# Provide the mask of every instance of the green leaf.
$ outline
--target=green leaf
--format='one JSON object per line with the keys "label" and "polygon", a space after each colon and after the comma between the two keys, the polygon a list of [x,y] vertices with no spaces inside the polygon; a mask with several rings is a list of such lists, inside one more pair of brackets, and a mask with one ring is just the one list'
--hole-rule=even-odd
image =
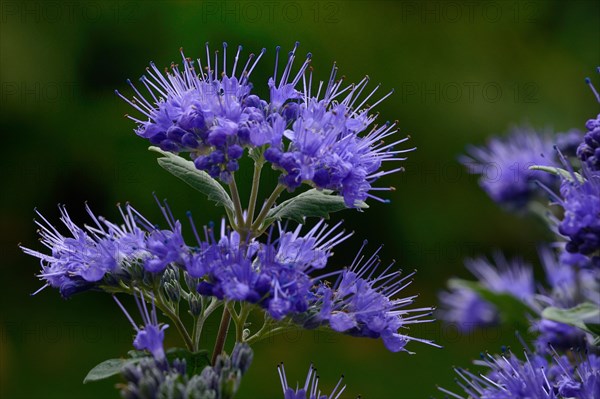
{"label": "green leaf", "polygon": [[184,348],[171,348],[166,351],[166,356],[170,364],[171,362],[176,359],[186,360],[187,372],[191,375],[200,374],[205,367],[211,363],[208,356],[208,352],[204,350],[196,352],[191,352]]}
{"label": "green leaf", "polygon": [[87,375],[82,382],[85,384],[91,382],[102,380],[113,376],[119,374],[121,370],[124,366],[128,364],[132,364],[136,363],[140,361],[142,357],[136,357],[138,358],[122,359],[109,359],[104,361],[97,365],[89,371]]}
{"label": "green leaf", "polygon": [[579,174],[575,172],[572,173],[566,170],[561,168],[548,166],[538,165],[534,165],[529,167],[530,170],[541,171],[549,173],[554,175],[559,176],[569,181],[574,182],[574,177],[580,182],[585,182],[584,178]]}
{"label": "green leaf", "polygon": [[208,197],[208,199],[215,202],[217,206],[223,206],[230,212],[234,213],[234,206],[230,197],[220,183],[205,172],[196,169],[194,163],[174,154],[163,151],[159,147],[150,146],[149,150],[160,153],[163,156],[157,159],[159,165],[170,173],[182,180],[195,189]]}
{"label": "green leaf", "polygon": [[562,309],[554,307],[545,308],[542,313],[542,317],[546,319],[558,322],[577,327],[586,332],[593,335],[595,335],[597,340],[600,335],[600,307],[590,302],[586,302],[569,309]]}
{"label": "green leaf", "polygon": [[[111,377],[120,373],[123,367],[129,364],[134,364],[139,362],[144,358],[150,358],[149,352],[132,350],[128,352],[130,358],[110,359],[104,361],[97,365],[88,373],[83,382],[84,384],[90,382],[102,380]],[[188,373],[191,375],[199,374],[210,362],[207,351],[191,352],[186,349],[180,348],[172,348],[166,351],[167,360],[171,363],[176,359],[185,359]]]}
{"label": "green leaf", "polygon": [[499,312],[502,322],[506,324],[512,324],[519,330],[527,330],[529,323],[527,315],[534,313],[530,307],[520,300],[509,293],[501,292],[501,293],[492,291],[476,281],[470,281],[454,278],[449,280],[448,285],[451,288],[463,288],[471,290],[477,293],[485,300],[496,306]]}
{"label": "green leaf", "polygon": [[[332,194],[331,190],[323,190],[311,189],[283,202],[269,211],[263,225],[268,225],[275,221],[285,219],[291,219],[300,223],[304,223],[304,217],[320,217],[328,219],[330,213],[342,210],[347,208],[342,196]],[[360,201],[356,203],[357,207],[364,209],[369,207],[365,202]]]}

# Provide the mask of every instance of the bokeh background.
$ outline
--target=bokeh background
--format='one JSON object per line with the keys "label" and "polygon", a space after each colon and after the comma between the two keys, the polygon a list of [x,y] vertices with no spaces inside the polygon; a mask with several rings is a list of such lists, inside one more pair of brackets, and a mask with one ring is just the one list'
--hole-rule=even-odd
{"label": "bokeh background", "polygon": [[[161,220],[150,193],[168,198],[176,216],[192,209],[199,224],[220,218],[219,210],[158,167],[145,142],[132,132],[133,124],[122,115],[132,110],[114,95],[113,89],[127,90],[125,78],[139,78],[150,59],[163,67],[178,59],[180,46],[192,57],[203,54],[204,42],[242,44],[247,52],[269,49],[253,79],[258,93],[266,94],[266,80],[272,69],[275,45],[289,48],[299,39],[301,52],[312,51],[316,75],[326,80],[334,60],[350,81],[357,81],[366,73],[386,91],[395,88],[395,94],[378,107],[383,121],[398,119],[402,131],[417,148],[405,163],[406,173],[388,178],[385,183],[396,186],[389,205],[372,202],[367,213],[348,211],[333,218],[343,217],[355,236],[337,251],[335,263],[343,267],[364,238],[369,238],[371,250],[384,243],[383,257],[419,274],[407,293],[420,294],[419,305],[437,305],[437,294],[451,275],[466,276],[461,259],[499,249],[535,261],[535,244],[548,237],[538,221],[506,213],[495,206],[478,187],[475,177],[467,175],[455,160],[468,143],[482,144],[489,135],[504,133],[513,123],[528,123],[536,128],[560,131],[583,126],[587,118],[597,114],[597,105],[584,81],[600,63],[600,3],[592,1],[259,1],[83,1],[67,2],[41,1],[2,1],[0,9],[0,126],[2,138],[0,216],[1,273],[0,304],[0,398],[117,398],[113,380],[85,385],[80,382],[90,368],[104,359],[122,355],[131,348],[132,329],[108,295],[89,293],[64,302],[53,289],[29,296],[41,285],[34,276],[39,263],[19,253],[18,242],[39,249],[33,219],[35,206],[52,220],[57,220],[57,203],[66,204],[75,220],[85,222],[84,200],[99,214],[117,219],[116,203],[129,201],[153,220]],[[332,388],[341,372],[346,375],[347,397],[384,398],[442,397],[434,386],[454,387],[451,365],[466,365],[483,350],[496,351],[504,344],[514,344],[513,325],[462,336],[452,327],[437,323],[412,330],[413,335],[437,340],[445,349],[437,349],[414,343],[409,346],[417,355],[387,353],[381,342],[301,331],[255,345],[255,361],[241,388],[239,398],[281,398],[275,364],[284,360],[290,381],[303,380],[311,360],[318,366],[324,388]],[[174,331],[169,331],[169,345],[180,345]],[[217,319],[208,328],[216,331]],[[247,189],[247,177],[239,185]]]}

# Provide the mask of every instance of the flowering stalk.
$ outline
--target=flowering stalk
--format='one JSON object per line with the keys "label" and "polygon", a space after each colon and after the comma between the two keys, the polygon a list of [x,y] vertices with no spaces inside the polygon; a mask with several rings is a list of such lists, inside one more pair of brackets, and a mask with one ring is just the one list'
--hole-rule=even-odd
{"label": "flowering stalk", "polygon": [[268,229],[269,225],[263,226],[262,225],[269,211],[275,203],[281,194],[285,190],[285,186],[279,183],[274,190],[268,198],[262,208],[259,214],[251,226],[251,231],[256,231],[255,236],[260,236]]}
{"label": "flowering stalk", "polygon": [[158,289],[152,291],[158,293],[157,297],[153,296],[145,290],[138,289],[126,286],[124,283],[120,283],[121,289],[110,287],[104,287],[108,292],[117,293],[126,293],[135,296],[137,291],[146,302],[151,302],[169,318],[174,324],[185,344],[187,349],[191,351],[196,351],[197,347],[178,314],[179,312],[171,308],[169,304],[164,299]]}
{"label": "flowering stalk", "polygon": [[[441,294],[443,320],[457,323],[462,332],[520,319],[520,325],[534,336],[532,350],[518,333],[525,350],[522,360],[504,348],[499,355],[484,354],[473,364],[485,367],[483,371],[455,368],[458,384],[467,396],[439,387],[441,392],[455,399],[504,398],[590,399],[598,397],[600,390],[600,333],[598,321],[600,317],[600,127],[600,115],[587,121],[585,134],[574,129],[566,133],[553,136],[536,134],[531,131],[514,132],[507,140],[492,139],[487,148],[471,148],[471,158],[463,157],[463,164],[475,164],[474,172],[482,175],[481,186],[492,198],[506,209],[521,212],[526,210],[547,220],[556,242],[539,247],[539,259],[545,273],[545,282],[534,281],[533,266],[518,259],[508,261],[502,256],[495,256],[495,265],[483,258],[465,263],[479,281],[449,280],[450,291]],[[507,175],[494,180],[484,178],[485,164],[495,164],[515,172],[514,177]],[[596,100],[600,103],[600,98],[590,79],[585,78]],[[550,212],[548,205],[557,205],[563,209],[556,214]],[[543,202],[533,201],[541,197]]]}
{"label": "flowering stalk", "polygon": [[[246,221],[244,221],[242,207],[236,183],[233,174],[229,185],[230,193],[231,193],[235,208],[235,221],[232,227],[239,233],[243,243],[245,240],[249,233],[246,229]],[[222,315],[213,351],[212,364],[216,362],[217,358],[223,351],[231,320],[231,315],[227,306],[224,306]]]}
{"label": "flowering stalk", "polygon": [[201,315],[197,316],[192,334],[194,345],[194,351],[198,351],[200,349],[199,346],[201,336],[203,327],[205,322],[212,312],[223,304],[215,298],[211,298],[211,302],[203,311]]}
{"label": "flowering stalk", "polygon": [[214,364],[217,358],[223,351],[229,328],[231,320],[231,314],[227,306],[225,306],[222,315],[214,347],[213,352],[212,363]]}
{"label": "flowering stalk", "polygon": [[231,180],[229,183],[229,187],[231,195],[235,208],[235,219],[232,226],[238,232],[243,235],[248,235],[244,228],[245,224],[241,202],[235,179],[235,178],[232,174]]}
{"label": "flowering stalk", "polygon": [[253,176],[251,190],[248,207],[248,211],[246,224],[246,228],[251,229],[252,227],[252,222],[254,219],[254,215],[260,183],[260,179],[262,170],[264,163],[264,159],[260,159],[254,162],[254,167]]}
{"label": "flowering stalk", "polygon": [[[431,307],[408,309],[417,296],[398,297],[411,283],[412,273],[404,275],[391,264],[382,268],[377,249],[371,256],[364,254],[365,241],[351,265],[331,268],[332,249],[352,236],[340,227],[341,223],[325,224],[331,213],[345,209],[365,209],[367,198],[386,203],[378,194],[393,188],[374,186],[381,177],[404,170],[400,167],[383,167],[404,160],[403,154],[414,149],[398,149],[408,138],[395,139],[396,123],[376,124],[373,109],[394,91],[373,99],[380,86],[367,90],[368,76],[356,84],[345,85],[344,78],[337,79],[338,67],[334,65],[328,80],[313,87],[312,55],[308,53],[298,68],[295,64],[299,42],[286,56],[276,48],[274,73],[268,81],[269,101],[252,94],[251,74],[267,50],[241,60],[241,45],[230,62],[224,42],[222,59],[216,52],[213,59],[207,43],[207,59],[194,61],[181,53],[181,62],[162,73],[153,62],[139,81],[147,93],[143,94],[131,81],[132,97],[116,93],[142,116],[126,116],[136,123],[135,134],[150,141],[152,151],[160,152],[159,165],[225,209],[228,225],[223,218],[219,231],[212,222],[198,229],[189,211],[187,217],[195,242],[185,241],[182,223],[175,218],[166,200],[157,202],[168,226],[161,228],[129,205],[119,209],[124,222],[120,226],[87,210],[94,223],[79,228],[61,206],[61,219],[70,233],[64,236],[42,216],[39,223],[42,244],[51,250],[49,254],[23,247],[24,252],[41,260],[43,285],[58,288],[64,298],[91,289],[134,295],[146,326],[139,328],[118,301],[137,333],[134,347],[150,352],[152,358],[109,361],[127,380],[121,391],[124,397],[137,398],[141,392],[149,392],[151,398],[169,392],[168,397],[233,397],[253,355],[248,344],[294,328],[328,328],[348,335],[380,339],[391,352],[405,351],[409,340],[436,346],[433,342],[404,335],[409,325],[430,321]],[[157,320],[156,307],[171,320],[186,345],[185,359],[169,359],[163,348],[164,328]],[[205,321],[222,305],[222,315],[211,358],[199,348]],[[253,178],[245,210],[235,177],[245,153],[254,161]],[[257,212],[261,173],[266,163],[279,174],[276,186]],[[310,370],[304,390],[294,391],[284,383],[285,398],[318,394],[315,370]],[[252,311],[264,312],[264,322],[256,332],[245,326]],[[226,338],[233,321],[236,344],[230,356],[225,355]],[[307,190],[276,204],[284,189],[291,193],[308,186]],[[193,321],[189,331],[180,315],[186,307]],[[330,396],[337,399],[342,392],[336,387]],[[300,223],[291,229],[286,219]],[[308,218],[321,218],[315,223],[307,223]],[[104,378],[93,374],[88,380]],[[151,314],[145,302],[153,305]]]}

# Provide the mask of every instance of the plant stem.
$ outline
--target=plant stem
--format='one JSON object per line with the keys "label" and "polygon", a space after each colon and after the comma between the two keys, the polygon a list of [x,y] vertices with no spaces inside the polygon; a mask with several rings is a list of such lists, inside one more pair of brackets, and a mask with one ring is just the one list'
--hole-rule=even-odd
{"label": "plant stem", "polygon": [[[190,336],[183,323],[176,312],[173,311],[163,299],[162,295],[159,293],[155,297],[151,296],[144,290],[140,289],[139,291],[147,302],[151,303],[153,301],[158,309],[162,311],[175,325],[183,340],[186,346],[190,351],[194,351],[194,345]],[[131,287],[120,281],[121,290],[115,291],[114,290],[108,291],[106,287],[101,287],[108,292],[123,292],[131,295],[135,295],[135,288]]]}
{"label": "plant stem", "polygon": [[213,352],[211,362],[212,365],[216,364],[217,356],[222,353],[225,343],[231,319],[231,315],[229,309],[225,305],[223,312]]}
{"label": "plant stem", "polygon": [[252,184],[251,192],[249,201],[247,219],[246,226],[249,230],[253,226],[251,226],[254,215],[259,187],[260,183],[260,179],[263,163],[259,161],[254,163],[254,170]]}
{"label": "plant stem", "polygon": [[173,321],[176,327],[183,339],[189,351],[194,351],[194,345],[192,340],[189,334],[181,320],[178,315],[171,310],[167,304],[163,302],[159,295],[156,301],[156,306],[168,317]]}
{"label": "plant stem", "polygon": [[[241,242],[244,243],[248,236],[248,228],[245,224],[240,198],[234,174],[232,177],[229,187],[234,205],[236,216],[235,215],[236,222],[235,226],[231,226],[240,234]],[[214,348],[211,363],[215,363],[218,355],[222,353],[225,343],[231,319],[231,315],[229,309],[225,305],[223,312]]]}
{"label": "plant stem", "polygon": [[229,183],[229,187],[234,205],[236,215],[236,224],[239,226],[243,225],[244,222],[243,217],[243,212],[241,204],[240,198],[235,179],[235,176],[232,174],[231,182]]}
{"label": "plant stem", "polygon": [[236,342],[243,342],[243,334],[244,328],[247,318],[251,311],[251,307],[246,304],[242,304],[242,308],[241,309],[238,317],[236,321]]}
{"label": "plant stem", "polygon": [[227,208],[225,208],[227,218],[231,227],[235,230],[239,229],[238,228],[236,223],[235,218],[231,211]]}
{"label": "plant stem", "polygon": [[199,348],[201,335],[203,328],[203,326],[207,319],[212,313],[215,310],[223,303],[215,298],[212,298],[209,304],[197,318],[195,322],[194,331],[193,336],[192,334],[194,344],[197,351]]}
{"label": "plant stem", "polygon": [[249,231],[257,231],[261,226],[267,215],[269,211],[276,201],[280,195],[285,189],[285,185],[278,184],[263,206],[259,214],[256,219],[252,224]]}
{"label": "plant stem", "polygon": [[298,327],[292,326],[284,326],[278,327],[268,330],[268,334],[264,334],[266,329],[266,325],[262,325],[264,326],[256,333],[250,337],[245,341],[249,346],[264,339],[273,337],[274,335],[293,330]]}

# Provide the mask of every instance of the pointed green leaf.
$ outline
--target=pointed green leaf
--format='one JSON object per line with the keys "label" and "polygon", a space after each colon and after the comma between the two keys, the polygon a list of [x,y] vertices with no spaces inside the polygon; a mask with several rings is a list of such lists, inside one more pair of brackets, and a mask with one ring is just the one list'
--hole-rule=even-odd
{"label": "pointed green leaf", "polygon": [[124,366],[128,364],[132,364],[140,361],[141,357],[136,358],[126,359],[109,359],[104,361],[97,365],[89,371],[87,375],[83,381],[84,384],[105,379],[115,375],[119,374],[121,370]]}
{"label": "pointed green leaf", "polygon": [[584,178],[579,174],[575,172],[572,173],[566,170],[561,168],[548,166],[538,165],[534,165],[529,167],[530,170],[541,171],[549,173],[554,175],[559,176],[569,181],[574,181],[574,177],[580,182],[584,182]]}
{"label": "pointed green leaf", "polygon": [[600,307],[590,302],[586,302],[569,309],[562,309],[554,307],[545,308],[542,313],[542,317],[546,319],[574,326],[579,328],[584,331],[597,337],[600,335]]}
{"label": "pointed green leaf", "polygon": [[[303,224],[305,217],[320,217],[328,219],[330,213],[342,210],[347,208],[345,203],[343,197],[334,194],[329,190],[323,190],[311,189],[283,202],[269,211],[265,220],[264,225],[268,225],[275,221],[285,219],[291,219]],[[358,201],[356,206],[363,209],[368,208],[368,205],[362,201]]]}
{"label": "pointed green leaf", "polygon": [[513,324],[517,326],[519,330],[526,329],[529,325],[527,315],[533,313],[532,309],[523,302],[509,293],[501,292],[501,293],[492,291],[485,287],[480,283],[476,281],[470,281],[454,278],[449,280],[448,285],[451,288],[463,288],[471,290],[477,293],[485,300],[496,306],[499,312],[502,322],[508,324]]}
{"label": "pointed green leaf", "polygon": [[211,363],[208,356],[208,352],[204,350],[196,352],[190,352],[189,350],[182,348],[171,348],[166,351],[166,356],[170,364],[173,360],[178,359],[182,360],[185,359],[187,368],[187,372],[191,375],[200,374],[205,367]]}
{"label": "pointed green leaf", "polygon": [[157,159],[159,165],[170,173],[182,180],[195,189],[208,197],[208,199],[215,202],[217,206],[224,206],[230,212],[234,213],[234,206],[230,197],[220,183],[205,172],[197,169],[193,163],[177,155],[163,151],[160,148],[151,146],[149,150],[160,153],[163,156]]}

